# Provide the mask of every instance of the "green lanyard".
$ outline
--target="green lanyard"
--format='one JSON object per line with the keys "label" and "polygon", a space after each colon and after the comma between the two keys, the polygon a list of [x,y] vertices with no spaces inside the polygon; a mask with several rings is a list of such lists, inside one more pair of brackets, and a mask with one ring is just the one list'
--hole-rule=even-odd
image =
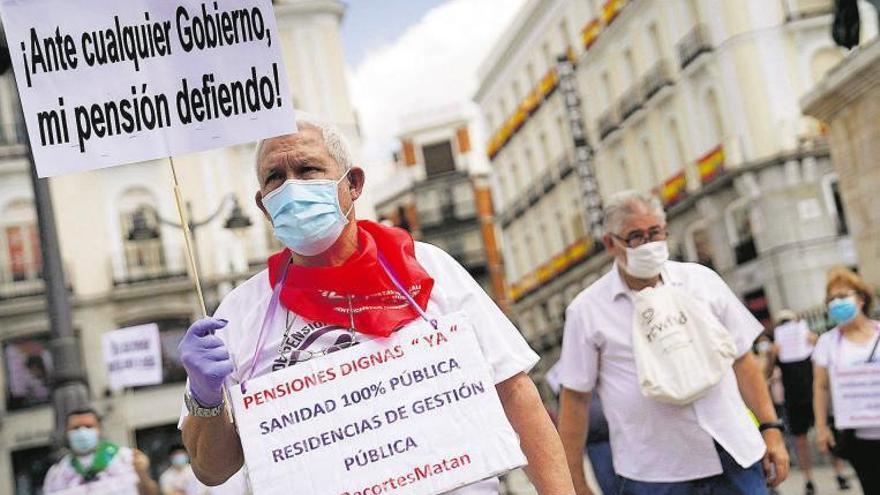
{"label": "green lanyard", "polygon": [[75,471],[87,482],[94,481],[99,473],[106,469],[118,451],[120,447],[108,442],[101,442],[97,448],[91,466],[87,469],[84,468],[79,460],[76,456],[71,456],[71,464]]}

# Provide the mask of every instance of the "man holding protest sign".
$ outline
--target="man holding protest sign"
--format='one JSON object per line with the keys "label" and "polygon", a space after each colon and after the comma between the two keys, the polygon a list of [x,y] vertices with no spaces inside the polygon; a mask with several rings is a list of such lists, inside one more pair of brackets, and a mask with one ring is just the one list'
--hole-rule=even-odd
{"label": "man holding protest sign", "polygon": [[[267,269],[235,289],[224,299],[214,316],[193,323],[179,347],[190,380],[181,425],[195,474],[206,484],[219,485],[241,468],[246,458],[253,483],[256,471],[272,468],[293,457],[305,456],[338,440],[335,451],[341,451],[351,435],[367,432],[364,440],[352,439],[355,454],[329,468],[316,461],[311,476],[324,472],[328,484],[368,464],[378,472],[393,465],[404,473],[369,486],[370,493],[391,493],[405,485],[404,493],[416,493],[410,486],[422,480],[420,493],[437,493],[501,473],[497,468],[459,478],[459,485],[442,485],[442,472],[481,462],[486,455],[452,457],[437,444],[414,435],[372,449],[366,448],[390,422],[444,407],[449,409],[450,430],[437,432],[452,436],[476,424],[483,425],[482,438],[464,438],[463,443],[491,442],[512,426],[528,461],[527,473],[541,494],[573,494],[561,443],[527,373],[538,358],[499,309],[461,266],[439,248],[413,241],[405,231],[355,219],[354,204],[364,185],[364,170],[353,166],[345,139],[330,126],[300,118],[297,133],[263,141],[258,148],[256,169],[260,187],[255,201],[273,224],[275,234],[288,248],[270,258]],[[257,465],[248,454],[249,435],[258,436],[296,423],[297,428],[319,416],[332,416],[369,397],[377,400],[369,406],[373,417],[335,430],[272,451],[272,458]],[[400,363],[419,353],[443,359],[433,365],[403,373],[335,400],[346,375],[372,367],[379,370],[393,361]],[[256,435],[240,414],[290,394],[322,393],[320,403],[297,402],[304,408],[261,423]],[[485,391],[467,369],[477,361],[485,367],[500,400],[501,422],[486,420],[482,411],[493,404],[468,409],[451,407]],[[419,382],[429,395],[387,412],[393,395],[408,382]],[[433,349],[436,344],[458,339],[476,344],[469,351],[483,354],[476,360],[456,359],[467,351],[446,359],[457,348]],[[411,469],[410,454],[427,451],[444,455],[443,461]],[[275,383],[269,375],[314,367],[326,362],[316,374]],[[415,327],[423,317],[437,332],[425,338],[431,349],[411,350],[419,341]],[[473,342],[455,332],[460,323],[448,314],[463,312],[475,327]],[[496,480],[468,485],[456,493],[496,493]],[[238,430],[225,416],[224,385],[230,390],[237,414]],[[454,377],[463,386],[440,392],[441,375]],[[355,355],[358,348],[376,349],[376,353],[343,363],[345,356]],[[312,493],[329,493],[330,488],[312,484]],[[309,462],[307,458],[294,460],[287,469]],[[291,429],[287,436],[291,442],[299,430]]]}

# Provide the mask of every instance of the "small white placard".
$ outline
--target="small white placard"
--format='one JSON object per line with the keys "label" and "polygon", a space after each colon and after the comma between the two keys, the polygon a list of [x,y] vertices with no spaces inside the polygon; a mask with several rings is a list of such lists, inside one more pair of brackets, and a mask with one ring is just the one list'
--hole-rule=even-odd
{"label": "small white placard", "polygon": [[839,429],[880,427],[880,363],[873,363],[845,367],[832,370],[832,397],[835,415],[835,427]]}
{"label": "small white placard", "polygon": [[128,387],[160,384],[162,380],[162,364],[161,345],[158,326],[154,324],[143,325],[105,332],[102,337],[103,353],[108,376],[109,387],[113,390],[117,390]]}
{"label": "small white placard", "polygon": [[775,328],[774,333],[774,340],[778,347],[779,351],[778,358],[781,363],[788,363],[802,361],[809,358],[812,354],[814,347],[809,339],[810,331],[806,321],[802,320],[790,321]]}

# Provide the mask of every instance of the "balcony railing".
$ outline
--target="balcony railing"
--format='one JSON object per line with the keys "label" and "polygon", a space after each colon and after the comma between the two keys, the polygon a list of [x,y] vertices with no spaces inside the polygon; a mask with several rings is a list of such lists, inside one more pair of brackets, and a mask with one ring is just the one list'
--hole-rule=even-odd
{"label": "balcony railing", "polygon": [[617,113],[617,109],[612,106],[612,107],[599,116],[597,125],[600,139],[604,139],[609,135],[619,128],[619,119]]}
{"label": "balcony railing", "polygon": [[423,230],[437,227],[450,222],[456,222],[469,221],[476,218],[476,208],[474,202],[459,201],[452,203],[445,203],[438,206],[425,208],[419,208],[417,212],[420,224]]}
{"label": "balcony railing", "polygon": [[44,281],[40,278],[35,278],[17,281],[6,281],[0,282],[0,301],[24,297],[38,296],[44,294],[45,290]]}
{"label": "balcony railing", "polygon": [[548,194],[556,187],[559,182],[567,177],[573,172],[573,164],[570,156],[565,155],[552,166],[547,169],[542,176],[537,179],[526,189],[511,201],[504,209],[499,216],[500,224],[505,228],[522,215],[532,205]]}
{"label": "balcony railing", "polygon": [[708,29],[705,24],[698,24],[689,32],[687,33],[677,45],[677,49],[681,68],[685,68],[703,53],[712,51],[712,47]]}
{"label": "balcony railing", "polygon": [[645,101],[649,100],[666,86],[673,85],[673,80],[672,73],[668,62],[665,58],[655,63],[642,80],[642,91]]}
{"label": "balcony railing", "polygon": [[169,260],[160,241],[143,241],[129,243],[125,248],[122,264],[115,264],[113,268],[113,286],[131,285],[185,278],[188,276],[184,259],[183,253],[173,259]]}
{"label": "balcony railing", "polygon": [[644,100],[642,94],[641,87],[638,85],[632,85],[621,97],[618,103],[619,113],[621,121],[624,121],[632,115],[642,108]]}

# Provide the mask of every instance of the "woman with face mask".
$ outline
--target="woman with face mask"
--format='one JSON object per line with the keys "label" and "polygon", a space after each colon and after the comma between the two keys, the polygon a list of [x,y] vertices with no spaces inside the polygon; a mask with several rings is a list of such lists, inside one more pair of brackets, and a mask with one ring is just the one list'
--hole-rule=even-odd
{"label": "woman with face mask", "polygon": [[158,485],[149,477],[149,458],[139,450],[118,446],[101,438],[100,419],[93,409],[80,409],[67,414],[66,442],[70,452],[53,465],[48,472],[43,487],[43,493],[48,494],[64,492],[73,487],[89,485],[90,489],[83,493],[115,493],[123,495],[159,495]]}
{"label": "woman with face mask", "polygon": [[[828,316],[837,326],[820,337],[813,354],[814,370],[814,408],[819,448],[824,452],[831,450],[850,460],[866,494],[880,493],[880,473],[877,469],[880,456],[880,419],[873,421],[861,419],[854,411],[863,411],[864,403],[848,398],[844,401],[840,392],[845,389],[854,390],[851,378],[856,370],[862,376],[861,383],[880,383],[880,324],[868,317],[873,297],[873,289],[860,277],[850,270],[840,267],[829,272],[826,293]],[[860,396],[880,395],[880,386],[867,386],[856,384]],[[828,403],[833,401],[834,417],[829,425]],[[840,432],[835,436],[832,425]]]}

